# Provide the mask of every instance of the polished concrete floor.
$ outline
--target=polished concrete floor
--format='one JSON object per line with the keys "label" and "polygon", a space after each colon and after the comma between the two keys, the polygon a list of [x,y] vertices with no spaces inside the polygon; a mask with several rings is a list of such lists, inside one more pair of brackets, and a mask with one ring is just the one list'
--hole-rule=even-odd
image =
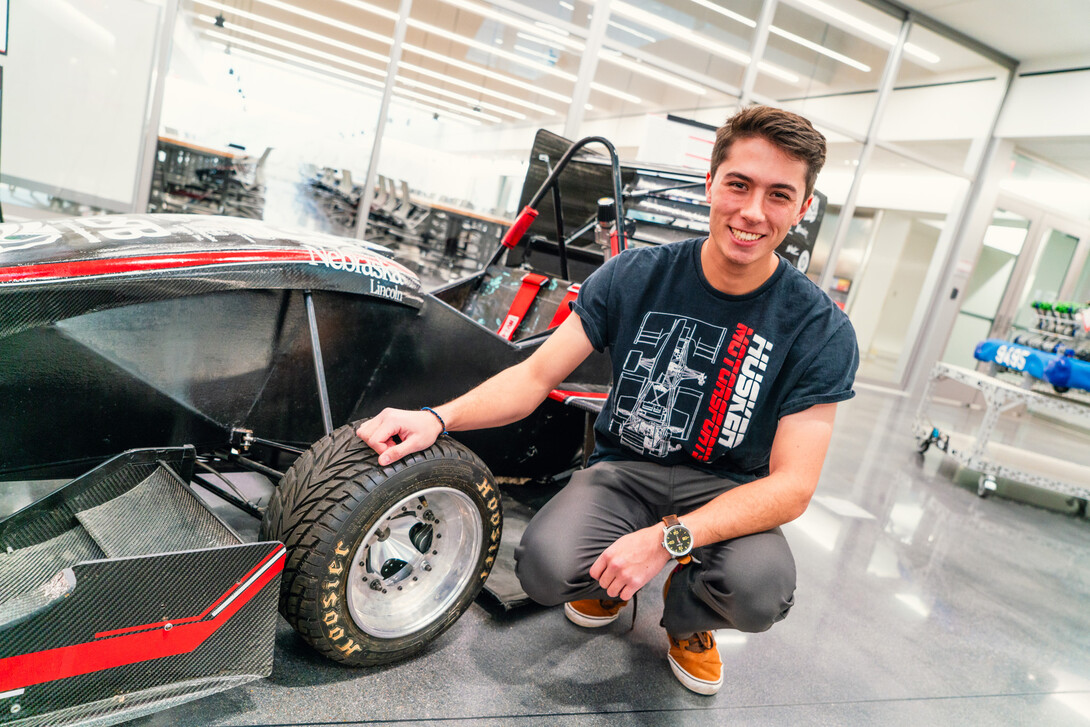
{"label": "polished concrete floor", "polygon": [[560,608],[527,607],[499,616],[477,603],[421,656],[389,667],[355,670],[339,667],[316,655],[281,621],[277,636],[274,672],[269,678],[132,723],[138,725],[277,725],[371,724],[486,725],[1089,725],[1090,719],[1090,525],[1063,497],[1036,493],[1002,482],[998,493],[984,500],[976,495],[976,477],[958,470],[939,451],[918,456],[910,431],[914,401],[862,388],[857,398],[840,406],[836,432],[816,498],[804,517],[784,527],[798,562],[796,605],[787,619],[764,634],[718,633],[726,683],[715,697],[695,696],[676,683],[665,661],[666,643],[658,622],[663,574],[644,590],[634,630],[623,620],[594,632],[569,625]]}

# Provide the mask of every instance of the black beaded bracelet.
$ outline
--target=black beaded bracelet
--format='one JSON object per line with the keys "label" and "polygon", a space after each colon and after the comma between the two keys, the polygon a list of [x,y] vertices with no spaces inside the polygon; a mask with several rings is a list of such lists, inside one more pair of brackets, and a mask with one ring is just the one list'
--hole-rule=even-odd
{"label": "black beaded bracelet", "polygon": [[425,406],[426,407],[421,407],[421,411],[425,411],[429,412],[437,418],[442,427],[442,431],[440,434],[440,436],[448,433],[445,423],[442,417],[433,409],[429,407]]}

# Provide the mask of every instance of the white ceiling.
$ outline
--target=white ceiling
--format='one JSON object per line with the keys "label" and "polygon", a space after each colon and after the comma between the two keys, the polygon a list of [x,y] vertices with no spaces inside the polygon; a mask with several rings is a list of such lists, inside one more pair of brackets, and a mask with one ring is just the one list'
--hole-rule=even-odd
{"label": "white ceiling", "polygon": [[933,18],[952,28],[1025,64],[1051,58],[1090,56],[1090,3],[1085,0],[909,0],[901,1],[903,5]]}

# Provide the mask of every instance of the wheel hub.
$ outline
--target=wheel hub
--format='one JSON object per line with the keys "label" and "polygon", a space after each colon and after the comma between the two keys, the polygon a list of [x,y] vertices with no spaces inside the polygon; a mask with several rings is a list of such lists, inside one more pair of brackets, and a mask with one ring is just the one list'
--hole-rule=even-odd
{"label": "wheel hub", "polygon": [[362,630],[375,636],[391,638],[408,634],[425,627],[444,612],[458,597],[473,576],[481,544],[483,522],[475,505],[465,493],[451,488],[430,488],[405,498],[386,511],[364,537],[352,561],[347,590],[349,612]]}

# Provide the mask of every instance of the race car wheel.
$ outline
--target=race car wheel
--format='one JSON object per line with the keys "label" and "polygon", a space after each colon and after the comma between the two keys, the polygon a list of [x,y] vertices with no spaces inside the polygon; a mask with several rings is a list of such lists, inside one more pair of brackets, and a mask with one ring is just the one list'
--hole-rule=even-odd
{"label": "race car wheel", "polygon": [[498,552],[502,522],[499,494],[490,471],[470,450],[444,435],[431,447],[384,468],[377,463],[377,455],[354,435],[358,423],[342,427],[313,445],[286,473],[268,506],[262,525],[262,538],[283,540],[288,550],[281,586],[280,612],[301,635],[322,654],[352,666],[369,666],[393,661],[413,655],[453,624],[479,593]]}

